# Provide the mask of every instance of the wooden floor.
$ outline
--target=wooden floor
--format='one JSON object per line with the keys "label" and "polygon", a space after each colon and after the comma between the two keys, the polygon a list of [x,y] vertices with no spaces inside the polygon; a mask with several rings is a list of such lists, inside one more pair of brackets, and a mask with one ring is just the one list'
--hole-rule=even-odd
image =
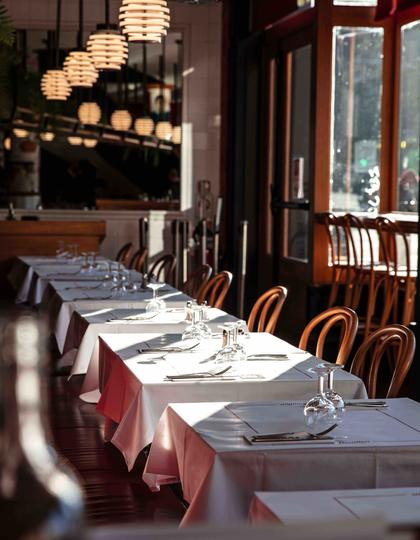
{"label": "wooden floor", "polygon": [[50,415],[52,432],[56,449],[68,462],[78,476],[85,495],[86,518],[89,525],[97,525],[140,522],[179,523],[185,511],[184,506],[169,487],[165,487],[158,493],[151,493],[141,479],[144,458],[140,457],[133,471],[128,472],[121,453],[109,443],[104,443],[102,435],[102,417],[96,413],[95,405],[83,403],[76,395],[80,381],[68,382],[66,376],[51,376],[50,395]]}
{"label": "wooden floor", "polygon": [[[144,458],[140,457],[133,471],[128,472],[122,455],[112,444],[103,442],[103,418],[96,412],[95,405],[85,403],[78,398],[78,391],[81,385],[81,378],[74,377],[69,383],[67,376],[51,374],[49,378],[50,384],[50,401],[49,414],[53,440],[52,442],[57,451],[78,477],[85,496],[85,512],[87,524],[91,526],[127,523],[179,523],[185,511],[185,507],[169,486],[156,493],[151,493],[141,479]],[[22,306],[16,306],[11,299],[1,298],[0,303],[0,332],[5,323],[11,318],[25,313],[36,314],[33,310]]]}

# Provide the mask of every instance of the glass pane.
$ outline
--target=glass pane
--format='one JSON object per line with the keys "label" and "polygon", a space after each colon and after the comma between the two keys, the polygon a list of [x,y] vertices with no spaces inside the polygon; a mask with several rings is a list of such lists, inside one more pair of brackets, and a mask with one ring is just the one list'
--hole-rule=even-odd
{"label": "glass pane", "polygon": [[291,258],[304,261],[308,261],[308,212],[305,210],[284,210],[284,222],[286,225],[286,243],[285,241],[286,251],[285,256]]}
{"label": "glass pane", "polygon": [[373,6],[377,6],[377,0],[334,0],[333,4],[335,5],[354,6],[369,6],[367,7]]}
{"label": "glass pane", "polygon": [[286,200],[298,200],[307,199],[308,195],[311,166],[310,160],[311,108],[311,44],[307,46],[297,49],[290,53],[292,66],[291,95],[290,145],[290,156],[289,187]]}
{"label": "glass pane", "polygon": [[403,211],[417,212],[418,204],[419,163],[420,131],[420,57],[419,53],[420,45],[420,20],[401,28],[401,61],[399,103],[399,138],[398,171],[397,169],[398,181],[397,188],[398,210]]}
{"label": "glass pane", "polygon": [[381,112],[383,50],[383,28],[348,27],[335,27],[333,35],[334,63],[333,81],[331,171],[330,209],[337,211],[348,211],[371,212],[376,210],[379,203]]}

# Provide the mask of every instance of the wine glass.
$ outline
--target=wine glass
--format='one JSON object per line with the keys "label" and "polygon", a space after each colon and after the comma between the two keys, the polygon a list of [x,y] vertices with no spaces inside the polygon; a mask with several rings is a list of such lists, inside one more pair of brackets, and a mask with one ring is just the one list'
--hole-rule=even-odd
{"label": "wine glass", "polygon": [[337,412],[338,420],[341,420],[343,414],[345,410],[345,404],[344,400],[341,395],[337,393],[334,389],[334,375],[335,371],[343,369],[343,366],[335,364],[325,362],[320,364],[319,363],[320,367],[324,368],[326,373],[327,379],[327,388],[325,391],[325,395],[328,400],[332,402]]}
{"label": "wine glass", "polygon": [[205,310],[206,308],[203,306],[198,306],[196,311],[198,312],[198,319],[197,326],[201,334],[202,339],[207,339],[211,338],[212,334],[212,332],[210,328],[206,322],[204,322]]}
{"label": "wine glass", "polygon": [[325,379],[328,371],[321,365],[317,365],[316,367],[309,370],[318,374],[318,393],[306,403],[304,407],[304,413],[305,421],[308,431],[312,431],[317,432],[332,426],[337,420],[337,412],[335,406],[325,395]]}
{"label": "wine glass", "polygon": [[147,287],[153,290],[153,296],[151,300],[147,301],[146,310],[148,312],[157,313],[162,311],[166,309],[166,304],[164,300],[158,298],[157,294],[157,290],[165,286],[165,283],[159,282],[149,282]]}
{"label": "wine glass", "polygon": [[84,259],[80,269],[81,273],[87,272],[91,269],[91,265],[89,261],[89,254],[87,253],[83,253],[80,255],[82,255]]}
{"label": "wine glass", "polygon": [[88,253],[88,254],[91,258],[90,269],[93,270],[97,269],[99,267],[99,263],[96,261],[98,253],[93,251],[91,252]]}
{"label": "wine glass", "polygon": [[61,258],[65,256],[66,254],[65,245],[64,241],[60,240],[59,242],[58,240],[58,246],[56,250],[56,256],[57,258]]}

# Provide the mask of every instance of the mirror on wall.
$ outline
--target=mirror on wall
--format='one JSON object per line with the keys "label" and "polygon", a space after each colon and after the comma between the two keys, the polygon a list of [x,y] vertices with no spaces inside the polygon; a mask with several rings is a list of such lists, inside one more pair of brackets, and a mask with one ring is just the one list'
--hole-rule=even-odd
{"label": "mirror on wall", "polygon": [[[180,197],[182,90],[183,41],[181,32],[169,32],[163,44],[130,44],[128,63],[119,71],[101,72],[97,83],[91,89],[74,89],[66,102],[47,102],[41,93],[39,85],[42,73],[47,69],[52,53],[48,46],[53,40],[52,31],[21,30],[17,32],[14,50],[15,57],[8,67],[10,82],[0,102],[0,113],[3,125],[3,139],[0,168],[0,205],[4,207],[11,201],[18,208],[178,209]],[[81,103],[96,103],[100,121],[94,125],[82,124],[78,111]],[[60,37],[60,61],[76,45],[76,32],[63,31]],[[129,124],[120,125],[112,115],[117,110],[124,111]],[[148,119],[146,124],[135,121]]]}

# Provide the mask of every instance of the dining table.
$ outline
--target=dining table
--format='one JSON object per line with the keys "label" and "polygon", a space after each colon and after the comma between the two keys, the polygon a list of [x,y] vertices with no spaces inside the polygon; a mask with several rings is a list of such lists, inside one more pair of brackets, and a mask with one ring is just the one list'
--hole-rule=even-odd
{"label": "dining table", "polygon": [[[116,446],[124,456],[128,469],[132,468],[140,452],[151,443],[160,418],[169,404],[187,402],[199,403],[213,401],[260,401],[262,396],[268,399],[309,399],[315,394],[317,386],[317,374],[312,370],[321,360],[268,333],[251,333],[249,338],[242,338],[248,360],[230,365],[217,363],[217,354],[222,345],[221,333],[192,346],[182,342],[181,336],[150,332],[150,334],[100,334],[99,339],[99,354],[98,373],[87,374],[85,381],[99,377],[100,398],[96,409],[105,416],[105,438]],[[363,382],[358,378],[344,371],[335,374],[335,387],[347,398],[366,398],[366,392]],[[89,394],[92,386],[85,386],[83,391]]]}
{"label": "dining table", "polygon": [[151,490],[159,490],[161,485],[180,482],[184,499],[190,504],[180,525],[184,526],[199,522],[231,523],[247,519],[249,507],[255,491],[303,491],[413,487],[420,485],[420,404],[407,398],[386,399],[384,404],[373,407],[356,401],[348,400],[340,423],[325,437],[300,440],[268,440],[258,435],[301,432],[307,429],[303,412],[304,402],[291,399],[286,401],[188,403],[173,403],[168,405],[158,423],[143,474],[143,479]]}
{"label": "dining table", "polygon": [[250,523],[254,525],[271,522],[284,525],[303,524],[310,524],[374,518],[384,519],[388,526],[394,529],[419,528],[420,524],[420,484],[416,487],[404,487],[352,490],[334,490],[286,492],[259,492],[255,493],[251,502],[248,518]]}
{"label": "dining table", "polygon": [[[118,303],[115,307],[104,307],[92,310],[78,309],[73,312],[68,329],[63,349],[63,356],[61,362],[65,361],[72,366],[70,376],[86,374],[80,396],[84,401],[97,402],[99,395],[98,363],[99,359],[99,343],[98,339],[101,334],[133,335],[135,341],[141,340],[143,335],[168,336],[174,335],[180,337],[189,324],[186,320],[185,311],[185,302],[191,299],[186,295],[182,294],[171,288],[167,290],[167,294],[163,293],[159,298],[164,298],[167,306],[164,311],[157,313],[148,313],[145,308],[145,301],[137,308],[121,308]],[[238,320],[219,309],[210,308],[207,311],[208,327],[216,333],[220,325]],[[150,293],[146,291],[146,298],[151,298]],[[125,341],[120,338],[119,343]]]}

